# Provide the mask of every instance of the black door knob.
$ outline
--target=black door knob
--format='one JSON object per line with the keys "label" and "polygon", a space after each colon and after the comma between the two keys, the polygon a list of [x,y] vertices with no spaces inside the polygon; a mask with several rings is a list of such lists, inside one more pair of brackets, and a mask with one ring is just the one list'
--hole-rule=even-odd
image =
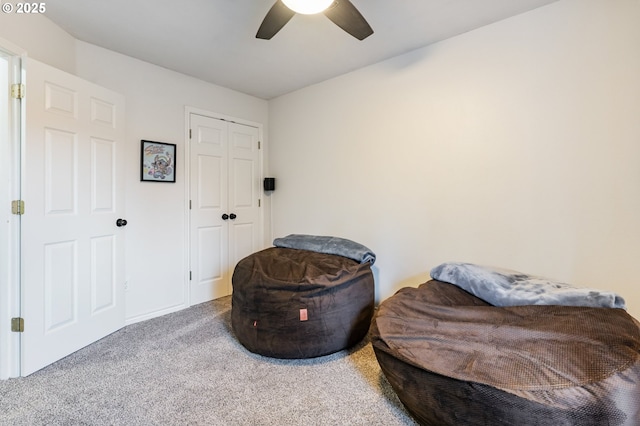
{"label": "black door knob", "polygon": [[117,218],[116,225],[118,227],[123,227],[127,225],[127,220],[119,218],[118,220]]}
{"label": "black door knob", "polygon": [[235,219],[237,217],[235,213],[231,213],[229,216],[231,220],[232,218],[232,220]]}
{"label": "black door knob", "polygon": [[225,213],[222,215],[222,219],[225,220],[229,219],[229,215]]}

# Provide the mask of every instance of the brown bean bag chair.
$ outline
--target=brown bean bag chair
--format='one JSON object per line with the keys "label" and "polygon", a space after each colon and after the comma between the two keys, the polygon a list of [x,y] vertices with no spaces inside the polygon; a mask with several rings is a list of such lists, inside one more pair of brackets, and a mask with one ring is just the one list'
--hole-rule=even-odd
{"label": "brown bean bag chair", "polygon": [[384,374],[406,408],[422,425],[512,425],[583,426],[640,425],[640,324],[622,309],[564,306],[527,306],[495,307],[451,284],[432,280],[416,288],[404,288],[381,304],[372,328],[372,341],[375,353]]}
{"label": "brown bean bag chair", "polygon": [[232,328],[239,342],[252,352],[275,358],[310,358],[329,354],[349,347],[360,341],[368,332],[374,310],[374,281],[370,262],[361,263],[343,256],[290,248],[272,247],[253,254],[241,260],[235,268],[232,279]]}

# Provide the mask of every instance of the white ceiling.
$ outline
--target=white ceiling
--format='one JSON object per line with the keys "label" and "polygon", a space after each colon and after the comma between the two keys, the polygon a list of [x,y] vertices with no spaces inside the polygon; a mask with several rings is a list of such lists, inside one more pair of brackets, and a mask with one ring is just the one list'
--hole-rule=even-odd
{"label": "white ceiling", "polygon": [[553,2],[558,0],[351,0],[374,29],[374,34],[363,41],[358,41],[343,31],[323,15],[297,15],[270,41],[256,39],[255,34],[263,18],[275,0],[58,0],[47,3],[47,16],[77,39],[121,53],[219,85],[265,99],[269,99],[465,32]]}

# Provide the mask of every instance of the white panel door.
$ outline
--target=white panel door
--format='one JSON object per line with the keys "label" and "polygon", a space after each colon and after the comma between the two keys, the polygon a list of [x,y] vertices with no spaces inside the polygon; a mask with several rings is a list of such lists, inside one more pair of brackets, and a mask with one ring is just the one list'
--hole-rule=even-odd
{"label": "white panel door", "polygon": [[30,59],[27,68],[26,124],[22,197],[25,202],[25,213],[22,218],[22,312],[25,322],[21,350],[21,375],[27,375],[121,328],[125,321],[124,298],[124,229],[115,225],[124,213],[123,150],[124,98],[120,95],[38,62]]}
{"label": "white panel door", "polygon": [[260,201],[260,167],[258,143],[259,130],[255,127],[243,125],[197,114],[190,114],[191,139],[190,144],[190,264],[191,276],[190,301],[192,305],[231,294],[231,276],[236,263],[245,256],[259,249],[262,236]]}
{"label": "white panel door", "polygon": [[229,232],[222,215],[227,212],[228,184],[228,131],[226,122],[191,113],[190,122],[191,135],[190,152],[190,198],[191,202],[190,221],[190,241],[191,273],[190,304],[196,304],[229,294],[228,257]]}
{"label": "white panel door", "polygon": [[260,248],[262,237],[261,212],[259,203],[261,186],[259,172],[260,168],[258,142],[259,133],[257,128],[235,123],[229,123],[229,210],[231,217],[229,221],[230,246],[229,248],[231,273],[237,263],[243,258],[256,251]]}

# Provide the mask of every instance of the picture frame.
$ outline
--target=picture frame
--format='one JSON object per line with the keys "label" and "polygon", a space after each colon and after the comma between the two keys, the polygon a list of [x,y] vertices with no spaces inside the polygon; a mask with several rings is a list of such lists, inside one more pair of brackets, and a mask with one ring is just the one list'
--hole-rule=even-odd
{"label": "picture frame", "polygon": [[176,177],[176,144],[165,143],[146,140],[141,140],[141,162],[140,167],[141,177],[141,181],[175,183]]}

